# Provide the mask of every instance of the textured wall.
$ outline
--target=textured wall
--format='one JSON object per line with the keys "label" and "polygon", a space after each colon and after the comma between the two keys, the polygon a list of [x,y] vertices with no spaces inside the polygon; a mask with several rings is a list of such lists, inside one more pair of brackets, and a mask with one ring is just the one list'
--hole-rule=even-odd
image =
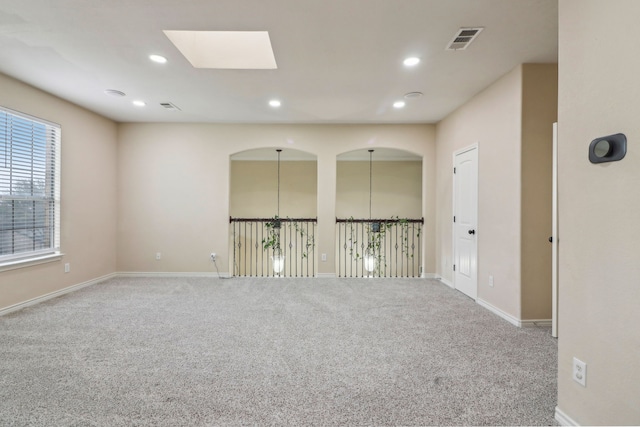
{"label": "textured wall", "polygon": [[[558,123],[559,153],[559,353],[558,408],[581,425],[640,425],[640,309],[640,223],[637,218],[640,207],[640,152],[637,147],[640,136],[638,81],[640,61],[636,46],[623,42],[635,36],[640,3],[634,0],[561,0],[559,18],[559,119]],[[629,141],[628,153],[623,161],[595,165],[588,162],[587,149],[593,138],[623,132]],[[587,363],[586,389],[572,380],[571,369],[573,356]]]}
{"label": "textured wall", "polygon": [[[30,267],[0,272],[0,308],[5,307],[112,273],[116,271],[116,149],[117,128],[116,124],[95,114],[8,77],[0,75],[0,102],[3,106],[60,124],[62,129],[61,156],[61,251],[65,254],[62,260]],[[64,263],[70,263],[71,272],[64,274]]]}
{"label": "textured wall", "polygon": [[[422,209],[425,220],[423,264],[426,272],[434,272],[435,182],[435,148],[434,125],[222,125],[200,124],[123,124],[119,126],[118,175],[118,271],[181,271],[211,272],[213,268],[209,260],[209,252],[219,253],[219,265],[222,271],[228,271],[231,155],[249,149],[270,147],[291,148],[317,155],[317,186],[318,234],[316,253],[328,253],[328,261],[319,263],[319,273],[334,273],[334,236],[336,207],[336,159],[339,154],[358,149],[382,147],[397,148],[423,156]],[[157,251],[163,254],[162,260],[156,261],[154,256]]]}
{"label": "textured wall", "polygon": [[[479,180],[477,236],[478,242],[478,298],[515,317],[520,319],[520,197],[521,153],[522,67],[518,66],[443,120],[437,126],[437,232],[436,241],[438,274],[452,282],[452,236],[453,152],[478,142],[478,168]],[[488,287],[488,275],[494,275],[494,287]]]}

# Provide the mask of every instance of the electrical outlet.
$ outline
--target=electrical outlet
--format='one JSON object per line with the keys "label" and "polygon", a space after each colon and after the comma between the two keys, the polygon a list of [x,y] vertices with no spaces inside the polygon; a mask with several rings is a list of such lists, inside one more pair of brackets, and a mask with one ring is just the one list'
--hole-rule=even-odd
{"label": "electrical outlet", "polygon": [[322,253],[321,256],[321,260],[322,262],[326,262],[327,260],[327,255],[326,253]]}
{"label": "electrical outlet", "polygon": [[586,370],[587,366],[586,363],[574,357],[573,360],[572,379],[584,387],[586,387],[586,376],[587,372]]}
{"label": "electrical outlet", "polygon": [[493,287],[494,285],[494,279],[493,275],[489,275],[489,283],[488,283],[490,287]]}
{"label": "electrical outlet", "polygon": [[64,266],[64,271],[65,273],[69,273],[70,271],[70,263],[65,263]]}
{"label": "electrical outlet", "polygon": [[161,254],[162,253],[158,252],[157,251],[155,259],[158,260],[162,259],[161,258]]}
{"label": "electrical outlet", "polygon": [[215,262],[216,260],[216,254],[217,253],[213,252],[210,254],[210,258],[212,262]]}

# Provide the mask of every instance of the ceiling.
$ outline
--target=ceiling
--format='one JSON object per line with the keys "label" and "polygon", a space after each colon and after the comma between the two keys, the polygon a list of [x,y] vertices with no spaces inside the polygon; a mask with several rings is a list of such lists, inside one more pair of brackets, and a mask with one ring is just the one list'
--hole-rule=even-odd
{"label": "ceiling", "polygon": [[[422,157],[413,153],[398,149],[378,147],[372,150],[371,160],[376,161],[421,161]],[[278,157],[276,148],[258,148],[236,153],[231,156],[231,161],[276,161]],[[285,161],[316,161],[317,157],[314,154],[303,151],[288,148],[286,149],[281,149],[280,160]],[[337,161],[370,161],[370,156],[369,149],[360,149],[344,153],[337,156]]]}
{"label": "ceiling", "polygon": [[[0,7],[0,71],[119,122],[298,123],[435,123],[520,63],[557,63],[557,0],[127,0],[2,0]],[[195,69],[164,35],[163,30],[268,31],[278,69],[255,70]],[[451,51],[444,50],[460,27],[485,27],[467,50]],[[397,110],[391,105],[409,92],[423,92],[423,97],[406,99],[406,107]],[[422,59],[418,65],[408,69],[401,61],[411,55]],[[169,60],[165,65],[149,61],[149,54],[161,54]],[[126,92],[125,98],[103,93],[107,88]],[[181,109],[172,112],[159,105],[168,101]],[[133,107],[132,100],[145,100],[146,107]],[[270,99],[280,99],[280,108],[269,107]]]}

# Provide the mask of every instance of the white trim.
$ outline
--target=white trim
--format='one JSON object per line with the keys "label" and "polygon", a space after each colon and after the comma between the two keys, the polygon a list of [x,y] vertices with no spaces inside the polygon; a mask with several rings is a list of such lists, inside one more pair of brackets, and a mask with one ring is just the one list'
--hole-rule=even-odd
{"label": "white trim", "polygon": [[521,320],[520,322],[522,327],[551,327],[552,325],[552,319],[528,319],[526,320]]}
{"label": "white trim", "polygon": [[107,275],[81,283],[64,288],[29,300],[19,303],[0,309],[0,316],[8,314],[22,309],[63,295],[95,284],[100,283],[117,276],[116,272]]}
{"label": "white trim", "polygon": [[483,307],[506,320],[515,326],[520,327],[550,327],[552,323],[552,319],[530,319],[522,320],[515,317],[505,312],[498,308],[483,300],[478,298],[476,302]]}
{"label": "white trim", "polygon": [[215,278],[222,277],[227,278],[232,276],[227,272],[215,273],[217,272],[117,272],[118,277],[164,277],[168,278],[175,277],[208,277]]}
{"label": "white trim", "polygon": [[507,313],[492,305],[485,301],[478,298],[476,301],[478,304],[506,320],[517,327],[521,327],[522,325],[520,320]]}
{"label": "white trim", "polygon": [[6,262],[0,263],[0,272],[12,270],[29,267],[41,264],[53,262],[58,261],[65,255],[61,253],[57,252],[54,253],[22,259],[8,261]]}
{"label": "white trim", "polygon": [[422,273],[420,277],[420,278],[429,279],[433,279],[438,280],[441,278],[435,273]]}
{"label": "white trim", "polygon": [[565,413],[558,407],[556,407],[555,410],[555,419],[560,425],[565,426],[579,426],[579,424]]}
{"label": "white trim", "polygon": [[336,278],[336,274],[334,273],[316,273],[316,278]]}
{"label": "white trim", "polygon": [[442,277],[440,277],[439,280],[445,285],[453,289],[455,289],[453,283],[450,281]]}
{"label": "white trim", "polygon": [[559,247],[558,208],[558,122],[553,123],[552,182],[552,228],[551,232],[552,240],[552,336],[558,338],[558,282],[559,278],[558,271],[558,251]]}

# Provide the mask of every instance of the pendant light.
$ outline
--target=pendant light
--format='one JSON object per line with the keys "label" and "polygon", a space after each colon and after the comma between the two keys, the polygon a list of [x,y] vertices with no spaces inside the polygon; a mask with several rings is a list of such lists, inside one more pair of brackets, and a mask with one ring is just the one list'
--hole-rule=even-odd
{"label": "pendant light", "polygon": [[366,270],[370,276],[375,271],[377,262],[375,251],[375,249],[372,244],[373,239],[372,237],[372,233],[379,232],[380,224],[371,222],[372,216],[372,157],[374,150],[369,148],[369,221],[368,245],[363,258],[365,271]]}
{"label": "pendant light", "polygon": [[277,242],[278,242],[277,247],[273,247],[273,255],[271,256],[274,274],[280,276],[284,269],[285,259],[280,246],[280,231],[281,227],[280,212],[280,158],[282,149],[276,149],[277,153],[277,214],[273,224],[273,232],[278,233]]}

